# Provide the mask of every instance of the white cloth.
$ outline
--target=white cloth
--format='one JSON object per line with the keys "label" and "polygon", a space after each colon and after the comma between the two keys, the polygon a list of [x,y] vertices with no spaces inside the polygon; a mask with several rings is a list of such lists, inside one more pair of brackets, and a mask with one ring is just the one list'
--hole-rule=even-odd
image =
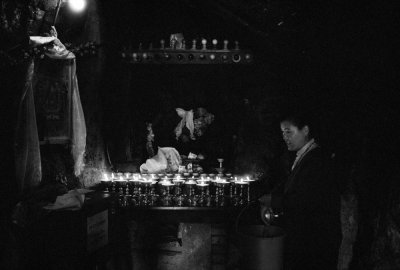
{"label": "white cloth", "polygon": [[93,192],[92,190],[82,189],[74,189],[76,190],[71,190],[67,193],[59,196],[58,195],[54,204],[49,204],[43,207],[45,209],[50,210],[69,209],[73,210],[78,209],[80,209],[84,203],[85,199],[85,194],[88,193]]}
{"label": "white cloth", "polygon": [[140,173],[158,173],[167,171],[171,172],[175,172],[179,170],[179,166],[181,163],[181,158],[178,152],[175,148],[170,147],[166,147],[160,148],[159,146],[158,152],[153,158],[147,159],[145,163],[140,166]]}
{"label": "white cloth", "polygon": [[34,187],[40,184],[42,175],[41,166],[40,147],[37,127],[32,80],[34,69],[34,63],[32,60],[27,72],[25,86],[21,98],[18,110],[17,124],[16,126],[14,146],[15,148],[15,168],[18,191],[21,192],[25,189]]}
{"label": "white cloth", "polygon": [[74,170],[75,176],[80,175],[84,168],[84,157],[86,146],[86,139],[87,133],[85,120],[79,92],[78,82],[76,74],[76,64],[74,60],[72,76],[73,76],[72,81],[73,92],[72,93],[72,128],[71,149],[71,153],[74,160]]}
{"label": "white cloth", "polygon": [[180,136],[182,133],[182,129],[186,126],[190,132],[190,138],[195,141],[194,132],[193,112],[193,110],[187,111],[184,110],[180,108],[176,108],[176,111],[177,113],[182,119],[175,129],[176,139],[178,140]]}
{"label": "white cloth", "polygon": [[44,45],[54,41],[57,38],[53,36],[30,36],[29,39],[29,44],[33,46],[33,47],[38,46]]}

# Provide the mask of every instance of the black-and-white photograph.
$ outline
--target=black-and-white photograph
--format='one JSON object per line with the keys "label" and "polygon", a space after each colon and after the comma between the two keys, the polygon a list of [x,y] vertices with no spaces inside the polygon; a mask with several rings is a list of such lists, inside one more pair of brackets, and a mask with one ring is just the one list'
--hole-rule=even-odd
{"label": "black-and-white photograph", "polygon": [[395,1],[359,0],[202,0],[0,0],[0,115],[1,119],[0,242],[0,269],[9,270],[378,270],[400,270],[400,183],[399,134],[400,112],[398,62],[400,44],[397,39],[399,6]]}

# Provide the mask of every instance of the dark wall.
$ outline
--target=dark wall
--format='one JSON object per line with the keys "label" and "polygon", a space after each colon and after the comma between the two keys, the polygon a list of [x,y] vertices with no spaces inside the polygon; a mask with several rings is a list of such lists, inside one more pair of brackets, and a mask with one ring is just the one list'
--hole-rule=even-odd
{"label": "dark wall", "polygon": [[[207,1],[194,7],[184,1],[170,3],[117,1],[112,3],[103,3],[105,10],[104,19],[107,23],[108,43],[109,52],[115,52],[110,64],[116,64],[118,52],[125,43],[135,47],[141,42],[145,48],[151,41],[155,47],[161,38],[167,39],[170,33],[181,32],[189,39],[202,37],[234,40],[238,39],[245,48],[253,49],[258,63],[253,70],[244,73],[241,87],[223,85],[222,92],[234,93],[233,100],[240,104],[242,99],[249,98],[251,106],[243,106],[243,115],[256,115],[256,121],[248,121],[236,130],[255,131],[242,133],[244,141],[236,146],[244,160],[263,160],[261,167],[274,167],[272,160],[268,160],[268,152],[257,152],[252,149],[272,149],[272,157],[280,156],[279,137],[271,130],[278,129],[276,121],[281,111],[292,104],[302,104],[314,109],[322,124],[322,144],[336,154],[339,183],[345,192],[355,193],[359,201],[359,233],[354,252],[353,267],[360,269],[378,268],[386,264],[395,269],[396,237],[388,237],[389,232],[398,226],[394,217],[394,199],[398,193],[398,154],[398,134],[395,127],[399,120],[397,92],[398,84],[394,60],[398,53],[393,37],[396,32],[394,2],[360,1],[295,1],[288,3],[282,1],[266,2],[266,12],[255,13],[272,19],[263,21],[255,16],[246,16],[238,6],[246,7],[242,1],[214,1],[226,6],[231,13],[222,12]],[[154,82],[149,82],[153,75],[146,75],[146,71],[122,68],[127,77],[132,76],[137,87],[152,87]],[[186,75],[175,75],[164,85],[178,91],[173,82],[185,81]],[[188,82],[196,82],[196,92],[204,92],[197,82],[201,75]],[[120,86],[118,73],[113,73],[114,81]],[[129,95],[139,96],[134,86]],[[286,6],[291,16],[281,13]],[[204,12],[208,4],[213,7],[210,12]],[[154,111],[137,118],[146,118]],[[154,91],[160,91],[155,84]],[[261,1],[251,1],[262,5]],[[268,147],[268,143],[278,148]],[[109,82],[110,89],[114,83]]]}
{"label": "dark wall", "polygon": [[[162,110],[170,111],[177,107],[188,109],[203,107],[215,115],[215,125],[220,129],[218,141],[222,142],[222,153],[228,161],[225,165],[243,172],[250,172],[254,169],[248,161],[235,161],[231,154],[240,148],[239,144],[257,145],[260,150],[253,159],[261,161],[257,167],[266,166],[264,159],[273,157],[276,153],[276,147],[268,141],[277,141],[276,122],[277,104],[284,103],[283,95],[286,82],[280,79],[270,60],[264,61],[271,53],[272,49],[265,53],[261,53],[261,47],[268,48],[269,44],[258,44],[255,37],[242,25],[218,14],[205,12],[205,5],[194,5],[184,1],[159,2],[159,1],[141,2],[118,1],[114,3],[103,3],[103,12],[108,38],[105,45],[109,53],[107,77],[104,86],[105,133],[116,162],[126,161],[127,136],[131,136],[135,142],[136,154],[143,163],[146,156],[140,146],[144,147],[145,123],[154,121]],[[212,38],[217,38],[221,47],[224,39],[229,40],[232,49],[235,40],[239,40],[241,48],[255,51],[256,58],[254,65],[186,65],[142,66],[122,65],[119,60],[119,53],[123,48],[136,47],[141,43],[143,48],[147,48],[151,42],[158,49],[160,39],[169,40],[169,34],[181,32],[191,45],[191,40],[205,38],[210,42]],[[109,95],[112,88],[113,95]],[[270,134],[273,138],[266,138]],[[167,105],[166,100],[171,101]]]}

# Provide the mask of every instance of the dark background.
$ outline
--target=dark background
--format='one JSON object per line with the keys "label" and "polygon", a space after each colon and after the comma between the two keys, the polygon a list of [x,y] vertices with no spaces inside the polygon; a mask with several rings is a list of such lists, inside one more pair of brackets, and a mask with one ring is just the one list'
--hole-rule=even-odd
{"label": "dark background", "polygon": [[[177,104],[205,104],[226,125],[225,142],[236,155],[229,165],[239,171],[261,171],[273,183],[279,175],[277,168],[284,151],[280,138],[278,122],[280,114],[288,108],[300,104],[313,111],[320,121],[322,130],[321,141],[324,147],[336,154],[337,178],[343,194],[355,194],[358,200],[358,229],[357,240],[354,245],[352,268],[367,269],[384,265],[396,269],[395,257],[400,252],[396,246],[398,239],[390,233],[399,229],[397,204],[399,185],[398,154],[399,144],[397,127],[399,122],[397,91],[399,82],[396,67],[398,52],[396,14],[399,10],[395,1],[219,1],[101,1],[107,59],[103,92],[104,133],[106,141],[122,141],[115,131],[121,132],[128,122],[138,131],[144,120],[152,119],[158,108],[157,96],[170,92]],[[169,34],[181,32],[187,40],[206,38],[233,41],[238,40],[242,48],[252,50],[255,56],[255,64],[244,67],[189,67],[144,68],[120,66],[118,53],[125,47],[137,47],[140,42],[145,49],[150,42],[158,48],[160,39],[168,40]],[[118,156],[113,159],[123,161],[124,157]],[[136,145],[142,144],[138,138]]]}
{"label": "dark background", "polygon": [[[224,106],[225,115],[234,115],[243,108],[243,99],[248,99],[259,114],[275,114],[293,104],[303,104],[316,112],[321,119],[324,144],[345,158],[353,159],[365,148],[384,166],[394,158],[398,144],[395,125],[398,121],[396,92],[395,57],[397,53],[395,39],[395,4],[390,2],[380,3],[372,1],[300,1],[296,2],[282,1],[251,1],[246,4],[241,1],[203,1],[197,4],[186,1],[115,1],[102,3],[105,29],[105,45],[109,53],[107,78],[105,83],[106,99],[104,111],[107,116],[116,114],[114,119],[119,119],[120,103],[129,102],[128,107],[149,106],[142,100],[151,100],[156,106],[149,108],[148,114],[135,116],[138,121],[152,119],[157,103],[157,98],[152,98],[152,93],[172,91],[176,103],[191,103],[205,104],[218,111],[219,104],[237,104],[234,109]],[[151,41],[158,48],[160,39],[168,40],[170,33],[182,32],[186,39],[217,38],[220,42],[227,38],[232,46],[234,40],[238,40],[243,48],[252,50],[256,56],[254,66],[241,68],[210,66],[203,69],[196,66],[180,67],[168,67],[163,70],[154,67],[138,68],[120,67],[118,54],[123,47],[131,46],[135,48],[141,43],[145,49]],[[128,82],[129,90],[121,86],[121,72],[115,72],[115,67],[121,68],[132,81]],[[275,108],[263,108],[261,104],[272,98],[279,98]],[[256,121],[255,125],[270,125],[272,121]],[[228,126],[238,129],[240,124],[233,120]],[[188,100],[176,101],[182,99],[182,93],[189,93]],[[105,121],[114,125],[115,121]],[[112,88],[113,96],[108,94]],[[380,155],[385,157],[384,162]]]}

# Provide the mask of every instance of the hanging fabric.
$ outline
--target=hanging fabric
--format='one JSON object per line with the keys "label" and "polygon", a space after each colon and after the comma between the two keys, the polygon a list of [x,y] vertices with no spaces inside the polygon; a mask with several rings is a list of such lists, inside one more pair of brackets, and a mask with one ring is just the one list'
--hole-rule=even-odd
{"label": "hanging fabric", "polygon": [[73,65],[72,80],[73,80],[72,103],[72,130],[71,151],[74,161],[74,172],[77,177],[82,171],[84,167],[84,156],[86,145],[86,133],[87,135],[85,120],[82,106],[79,93],[78,82],[76,74],[76,64],[74,58]]}
{"label": "hanging fabric", "polygon": [[14,145],[15,149],[15,153],[16,179],[19,192],[39,185],[41,178],[41,168],[40,147],[36,119],[34,98],[32,81],[34,70],[34,62],[32,61],[28,68],[25,83],[24,89],[23,89],[18,109],[17,123],[15,133],[15,141]]}
{"label": "hanging fabric", "polygon": [[79,93],[78,81],[76,73],[76,66],[75,55],[71,52],[60,49],[60,51],[54,50],[46,54],[49,57],[40,61],[37,65],[35,73],[34,85],[36,102],[36,111],[38,115],[39,131],[39,138],[43,143],[54,144],[65,144],[70,145],[71,153],[74,163],[74,174],[77,176],[81,173],[84,167],[84,156],[86,144],[86,127],[83,110]]}

